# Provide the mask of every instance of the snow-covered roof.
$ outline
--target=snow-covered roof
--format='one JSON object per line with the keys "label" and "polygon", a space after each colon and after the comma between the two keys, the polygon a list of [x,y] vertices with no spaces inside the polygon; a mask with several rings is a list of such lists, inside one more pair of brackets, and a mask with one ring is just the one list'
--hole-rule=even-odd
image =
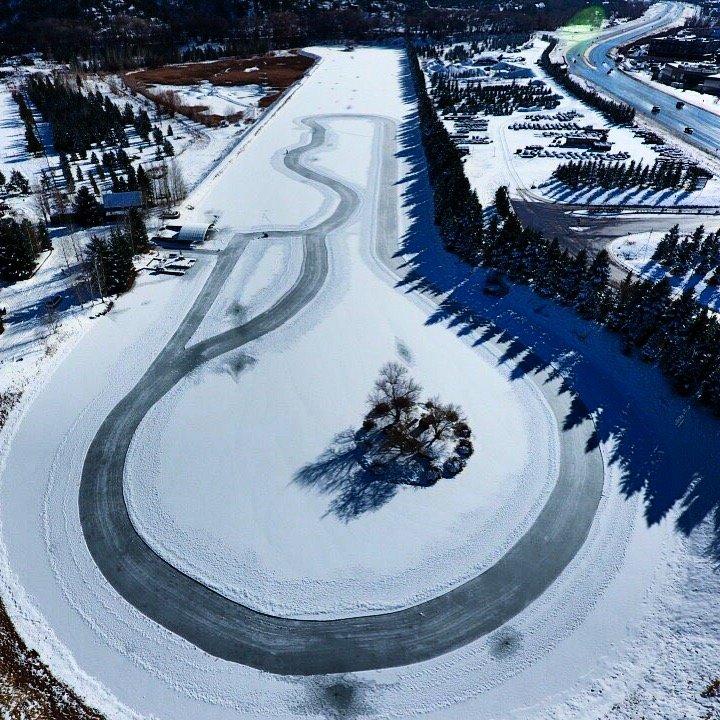
{"label": "snow-covered roof", "polygon": [[210,223],[188,223],[182,225],[176,237],[176,241],[185,243],[202,242],[205,238],[210,227]]}
{"label": "snow-covered roof", "polygon": [[142,206],[142,194],[138,191],[128,191],[126,192],[116,192],[103,194],[102,200],[105,210],[120,210]]}

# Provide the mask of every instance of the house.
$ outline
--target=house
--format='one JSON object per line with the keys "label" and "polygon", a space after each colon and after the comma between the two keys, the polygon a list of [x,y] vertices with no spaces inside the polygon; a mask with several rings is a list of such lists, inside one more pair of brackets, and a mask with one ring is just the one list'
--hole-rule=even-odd
{"label": "house", "polygon": [[102,195],[102,203],[105,211],[108,215],[124,213],[133,208],[137,208],[142,207],[143,203],[142,193],[139,191],[129,191],[125,192],[116,192],[106,193]]}
{"label": "house", "polygon": [[669,63],[661,68],[658,75],[658,81],[674,87],[690,89],[697,89],[702,85],[707,77],[718,73],[717,66],[706,64],[691,64]]}

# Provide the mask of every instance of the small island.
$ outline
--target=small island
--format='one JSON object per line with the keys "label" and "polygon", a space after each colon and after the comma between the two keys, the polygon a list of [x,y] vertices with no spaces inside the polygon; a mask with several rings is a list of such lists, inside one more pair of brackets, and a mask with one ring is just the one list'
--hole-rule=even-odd
{"label": "small island", "polygon": [[390,362],[383,367],[368,400],[369,410],[356,437],[361,456],[361,466],[388,481],[421,486],[432,486],[442,478],[452,478],[461,473],[474,450],[471,430],[459,407],[453,404],[443,403],[437,398],[421,399],[422,388],[410,375],[406,367],[396,362]]}

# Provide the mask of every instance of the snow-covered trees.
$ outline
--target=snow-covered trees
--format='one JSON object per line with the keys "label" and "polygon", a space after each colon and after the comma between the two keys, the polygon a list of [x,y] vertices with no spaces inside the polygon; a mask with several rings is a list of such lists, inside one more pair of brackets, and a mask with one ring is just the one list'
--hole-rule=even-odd
{"label": "snow-covered trees", "polygon": [[672,273],[682,275],[692,272],[705,277],[711,270],[715,278],[720,268],[720,230],[713,233],[706,233],[703,225],[700,226],[691,234],[681,238],[678,225],[675,225],[665,234],[658,244],[652,258],[656,262],[660,263]]}
{"label": "snow-covered trees", "polygon": [[467,113],[483,112],[488,115],[502,116],[511,114],[519,108],[535,107],[553,109],[559,104],[560,96],[553,92],[551,88],[541,81],[533,83],[524,83],[472,84],[461,86],[456,78],[435,73],[432,85],[432,97],[439,111],[452,110]]}
{"label": "snow-covered trees", "polygon": [[627,163],[616,162],[612,163],[600,159],[594,160],[572,161],[558,165],[553,173],[553,177],[572,189],[598,187],[609,189],[623,189],[631,187],[652,188],[657,190],[673,188],[693,191],[701,177],[706,177],[710,174],[698,166],[686,164],[680,161],[657,160],[651,167],[634,161]]}
{"label": "snow-covered trees", "polygon": [[22,195],[26,195],[30,193],[30,184],[27,178],[18,170],[12,170],[10,177],[5,186],[6,191],[10,193],[15,192]]}
{"label": "snow-covered trees", "polygon": [[120,294],[127,291],[132,287],[136,275],[136,271],[133,263],[133,250],[132,241],[129,233],[120,227],[115,227],[107,238],[96,236],[92,237],[87,250],[86,263],[88,276],[94,279],[96,285],[101,295]]}
{"label": "snow-covered trees", "polygon": [[[434,209],[435,223],[439,227],[445,246],[469,262],[476,262],[482,245],[484,233],[482,208],[464,173],[462,159],[457,148],[451,140],[443,124],[439,121],[427,93],[418,93],[418,109],[421,121],[422,139],[426,154],[430,179],[436,191]],[[411,68],[416,84],[424,82],[416,56],[411,54]]]}
{"label": "snow-covered trees", "polygon": [[45,120],[49,122],[52,128],[54,144],[57,152],[76,153],[89,149],[94,143],[103,142],[117,143],[122,146],[128,143],[123,126],[125,122],[122,114],[110,99],[99,92],[89,91],[86,95],[78,88],[60,78],[54,80],[48,76],[34,75],[27,81],[26,92]]}
{"label": "snow-covered trees", "polygon": [[436,399],[420,400],[421,388],[410,376],[406,367],[392,361],[383,367],[368,401],[370,407],[359,434],[359,445],[363,454],[362,463],[373,472],[381,475],[390,466],[394,475],[399,463],[405,471],[399,474],[403,482],[430,485],[443,476],[452,477],[461,472],[473,451],[470,429],[458,406],[443,403]]}
{"label": "snow-covered trees", "polygon": [[[410,65],[415,81],[422,138],[434,197],[436,225],[445,247],[472,265],[484,265],[519,282],[528,284],[542,297],[556,300],[574,309],[585,318],[598,322],[622,338],[622,350],[628,354],[637,354],[644,362],[656,362],[677,391],[691,396],[720,414],[720,321],[697,301],[691,290],[678,297],[672,293],[668,281],[634,280],[630,274],[617,287],[610,282],[609,257],[604,250],[591,259],[584,250],[574,256],[555,239],[550,240],[522,226],[501,188],[496,195],[496,212],[486,227],[480,220],[474,231],[467,219],[479,217],[479,204],[464,175],[461,159],[429,99],[423,77],[413,50],[409,48]],[[675,272],[696,271],[707,275],[706,283],[720,283],[720,232],[708,233],[701,227],[682,240],[678,228],[674,226],[659,243],[654,259]],[[650,183],[651,174],[677,174],[678,168],[672,164],[661,167],[605,165],[603,172],[616,173],[619,182],[629,183],[637,178]]]}
{"label": "snow-covered trees", "polygon": [[134,254],[139,254],[148,252],[150,248],[148,236],[144,220],[140,212],[137,208],[133,208],[128,211],[126,222],[126,231]]}
{"label": "snow-covered trees", "polygon": [[38,137],[35,121],[32,112],[28,106],[22,94],[16,91],[12,95],[18,105],[19,114],[25,125],[25,134],[28,150],[32,155],[43,152],[43,146]]}

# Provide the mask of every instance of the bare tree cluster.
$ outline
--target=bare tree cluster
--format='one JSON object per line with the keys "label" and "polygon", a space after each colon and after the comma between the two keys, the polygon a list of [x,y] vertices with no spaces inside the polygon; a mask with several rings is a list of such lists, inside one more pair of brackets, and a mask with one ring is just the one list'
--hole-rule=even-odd
{"label": "bare tree cluster", "polygon": [[381,473],[388,465],[406,462],[417,466],[419,474],[418,484],[433,484],[442,477],[453,477],[461,472],[473,451],[470,428],[459,407],[449,403],[443,403],[437,398],[421,400],[422,388],[410,375],[406,367],[391,361],[383,367],[368,400],[369,408],[361,430],[362,443],[369,469]]}

